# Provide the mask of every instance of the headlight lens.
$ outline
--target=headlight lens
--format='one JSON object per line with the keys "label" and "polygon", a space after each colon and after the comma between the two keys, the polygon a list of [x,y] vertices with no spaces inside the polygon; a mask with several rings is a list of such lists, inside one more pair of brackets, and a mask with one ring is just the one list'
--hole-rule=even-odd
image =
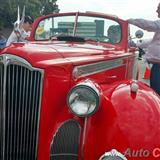
{"label": "headlight lens", "polygon": [[90,115],[94,113],[98,108],[100,100],[99,95],[99,93],[95,86],[91,85],[88,85],[88,83],[83,83],[85,84],[80,84],[76,86],[69,92],[68,99],[67,98],[68,105],[71,111],[72,112],[78,116],[83,117],[89,116]]}

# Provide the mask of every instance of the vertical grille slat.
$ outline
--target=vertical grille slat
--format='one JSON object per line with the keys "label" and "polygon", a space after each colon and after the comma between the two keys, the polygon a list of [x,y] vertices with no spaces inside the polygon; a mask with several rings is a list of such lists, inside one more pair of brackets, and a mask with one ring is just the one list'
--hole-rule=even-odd
{"label": "vertical grille slat", "polygon": [[[29,93],[28,95],[29,91],[28,92],[29,85],[29,81],[30,79],[29,74],[29,70],[27,70],[27,76],[26,91],[26,95],[25,96],[26,100],[25,98],[24,112],[24,126],[27,126],[27,111],[28,101],[29,101],[28,97]],[[23,138],[23,143],[22,141],[23,145],[23,152],[21,153],[24,153],[26,148],[26,127],[24,127]],[[26,156],[25,154],[24,156]]]}
{"label": "vertical grille slat", "polygon": [[[8,122],[6,125],[7,135],[8,138],[9,136],[10,131],[9,128],[9,117],[12,117],[10,116],[11,112],[11,109],[9,109],[7,110],[6,108],[6,112],[8,116],[6,118]],[[7,97],[8,97],[8,101],[7,101],[6,105],[10,105],[11,101],[10,94],[8,93],[11,93],[11,84],[10,83],[11,81],[9,76],[9,82],[8,80],[9,83],[7,85],[8,89],[7,87],[8,92]],[[7,148],[6,146],[7,153],[10,153],[9,146],[10,148],[9,144],[9,140],[10,142],[9,138],[7,139],[6,140]],[[11,74],[11,71],[9,67],[8,74]],[[6,159],[8,160],[8,155],[6,155]]]}
{"label": "vertical grille slat", "polygon": [[[29,85],[30,83],[29,88],[29,96],[28,100],[29,98],[27,109],[27,116],[28,114],[27,119],[26,127],[27,131],[29,130],[30,132],[26,132],[26,152],[29,153],[29,140],[31,137],[30,138],[30,134],[31,130],[30,127],[31,121],[30,123],[31,119],[31,116],[30,118],[31,114],[31,109],[32,105],[31,105],[33,100],[31,101],[33,89],[33,77],[31,75],[31,72],[29,73],[30,81]],[[28,159],[26,154],[26,160]]]}
{"label": "vertical grille slat", "polygon": [[[10,126],[14,126],[14,115],[13,117],[14,113],[13,114],[14,110],[14,95],[13,97],[14,93],[14,84],[15,80],[14,82],[15,77],[14,70],[15,66],[11,67],[8,68],[11,68],[11,75],[7,75],[7,78],[5,79],[9,79],[10,76],[11,90],[11,96],[10,94],[11,100],[11,104],[6,107],[6,109],[11,110],[11,113],[9,117],[8,116],[8,121],[9,125],[8,127],[10,130],[10,132],[6,134],[10,134],[9,135],[10,140],[9,141],[10,145],[8,144],[10,147],[9,153],[9,157],[11,156],[13,148],[13,137],[12,139],[13,135],[13,131],[11,127]],[[10,82],[8,81],[7,81],[8,83]],[[5,98],[8,99],[8,97]],[[7,139],[9,138],[7,137],[6,137]],[[8,94],[9,96],[9,91]]]}
{"label": "vertical grille slat", "polygon": [[0,137],[0,160],[37,160],[37,146],[38,134],[40,110],[41,93],[43,72],[41,69],[37,69],[32,67],[27,63],[21,63],[21,58],[15,56],[13,62],[8,63],[8,61],[2,61],[0,58],[0,115],[1,113],[0,120],[0,130],[1,128]]}
{"label": "vertical grille slat", "polygon": [[[18,111],[17,115],[18,113],[18,115],[17,119],[18,117],[18,124],[19,122],[18,127],[18,132],[17,137],[20,137],[20,134],[21,132],[19,127],[22,126],[21,118],[22,108],[21,110],[22,98],[22,84],[23,80],[22,73],[22,67],[20,67],[20,72],[19,87],[19,101],[17,113]],[[19,153],[18,155],[20,148],[20,138],[17,138],[17,143],[16,144],[17,148],[16,151],[17,159],[21,158],[20,157]]]}
{"label": "vertical grille slat", "polygon": [[15,81],[14,79],[11,81],[14,81],[14,87],[13,85],[14,89],[14,92],[15,90],[13,97],[15,102],[14,103],[14,108],[13,106],[14,110],[13,114],[14,120],[14,124],[12,137],[13,141],[13,152],[12,154],[14,155],[13,158],[16,159],[16,152],[17,148],[16,143],[17,136],[18,126],[17,121],[18,115],[17,117],[18,109],[17,111],[18,105],[18,96],[19,98],[18,93],[19,92],[18,89],[19,89],[18,84],[19,77],[17,76],[19,76],[18,73],[18,66],[15,66],[15,70],[13,72],[15,75]]}
{"label": "vertical grille slat", "polygon": [[[25,127],[24,122],[24,109],[22,109],[21,116],[22,120],[21,125],[22,123],[22,130],[20,133],[20,148],[22,148],[22,153],[20,155],[20,159],[22,159],[23,147],[24,149],[23,144],[23,132],[22,131],[24,131],[24,125]],[[23,76],[24,80],[23,78],[24,82],[22,85],[23,87],[23,91],[25,90],[26,92],[26,87],[27,77],[27,71],[25,67],[24,70],[24,78]],[[22,93],[22,106],[25,106],[25,92],[23,92]]]}
{"label": "vertical grille slat", "polygon": [[[2,64],[0,64],[0,106],[3,106],[3,86],[4,82],[3,81],[4,79],[3,74],[4,76],[3,70],[4,72],[4,65]],[[3,157],[3,133],[4,132],[0,132],[0,159],[4,158]],[[0,130],[2,131],[3,129],[3,109],[4,108],[0,107]]]}
{"label": "vertical grille slat", "polygon": [[[35,142],[36,142],[35,136],[36,136],[35,130],[32,129],[31,132],[32,135],[31,136],[32,138],[29,145],[30,150],[30,154],[33,155],[34,155],[33,151],[35,150],[35,146],[36,146]],[[39,94],[38,92],[39,88],[34,87],[37,85],[34,84],[33,87],[34,85],[33,97],[35,97],[33,102],[32,105],[33,106],[39,106],[37,105],[38,101]],[[38,111],[38,107],[32,107],[32,116],[31,120],[33,123],[32,125],[34,126],[33,128],[37,127],[36,126],[36,123],[35,122],[39,121],[37,120],[39,119],[36,119],[35,113],[39,112]],[[37,82],[38,87],[40,83],[39,82],[39,77],[40,79],[39,74],[38,76],[36,72],[35,75],[36,79],[34,83],[36,82]],[[32,144],[31,142],[32,140]]]}

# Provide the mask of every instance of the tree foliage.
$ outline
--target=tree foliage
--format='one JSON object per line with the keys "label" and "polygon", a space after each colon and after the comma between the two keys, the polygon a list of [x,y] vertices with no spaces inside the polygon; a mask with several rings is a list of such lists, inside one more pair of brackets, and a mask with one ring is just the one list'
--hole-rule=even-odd
{"label": "tree foliage", "polygon": [[58,5],[57,6],[55,2],[46,2],[48,3],[44,3],[43,8],[42,6],[41,14],[46,15],[53,12],[59,12]]}
{"label": "tree foliage", "polygon": [[0,0],[0,29],[4,28],[5,27],[10,27],[14,25],[12,24],[16,21],[17,17],[17,9],[19,4],[20,10],[21,15],[22,13],[23,8],[25,5],[26,11],[26,15],[29,15],[35,18],[41,15],[42,14],[46,14],[44,15],[55,12],[59,12],[58,6],[56,5],[56,1],[58,0],[4,0]]}

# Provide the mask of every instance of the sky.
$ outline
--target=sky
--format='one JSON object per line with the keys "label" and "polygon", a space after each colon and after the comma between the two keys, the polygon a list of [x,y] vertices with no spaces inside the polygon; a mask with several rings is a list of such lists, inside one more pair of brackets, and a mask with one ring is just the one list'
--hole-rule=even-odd
{"label": "sky", "polygon": [[[57,0],[57,3],[61,12],[69,12],[80,11],[78,12],[92,11],[104,13],[112,14],[117,16],[125,20],[129,19],[130,18],[142,18],[150,20],[156,20],[157,18],[157,14],[156,12],[157,6],[160,1],[160,0]],[[144,37],[142,38],[150,38],[153,34],[144,31]],[[139,28],[133,27],[132,26],[132,30],[136,30]]]}

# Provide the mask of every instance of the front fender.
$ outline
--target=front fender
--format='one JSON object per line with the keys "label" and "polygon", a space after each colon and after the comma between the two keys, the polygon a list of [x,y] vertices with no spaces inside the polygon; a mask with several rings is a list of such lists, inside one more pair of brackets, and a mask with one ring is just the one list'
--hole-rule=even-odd
{"label": "front fender", "polygon": [[[126,155],[127,159],[133,159],[137,158],[144,159],[155,159],[152,153],[155,148],[160,146],[160,97],[150,88],[142,82],[137,82],[139,89],[135,92],[131,92],[131,85],[132,81],[127,81],[122,83],[122,82],[111,85],[102,85],[102,102],[98,112],[89,118],[88,119],[86,133],[85,141],[84,150],[85,159],[92,159],[97,160],[103,153],[112,149],[115,149]],[[139,153],[140,150],[147,150],[150,155],[144,155]],[[137,155],[131,153],[134,151],[138,151]],[[131,154],[128,154],[128,150],[130,148]]]}

